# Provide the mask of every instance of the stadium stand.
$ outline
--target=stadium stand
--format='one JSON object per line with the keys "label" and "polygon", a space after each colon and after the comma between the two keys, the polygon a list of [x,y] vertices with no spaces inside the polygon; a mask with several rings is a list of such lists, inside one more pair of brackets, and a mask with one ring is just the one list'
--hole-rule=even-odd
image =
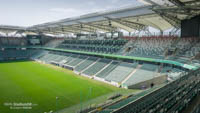
{"label": "stadium stand", "polygon": [[[168,75],[168,80],[172,81],[178,79],[181,73],[185,72],[185,70],[170,66],[164,66],[159,74],[159,70],[160,66],[153,64],[146,64],[148,63],[139,64],[141,67],[137,69],[139,63],[128,63],[123,61],[110,58],[103,58],[95,56],[85,55],[76,53],[70,53],[54,51],[44,51],[37,49],[35,50],[30,48],[30,52],[20,51],[12,55],[15,52],[12,49],[6,52],[2,52],[0,59],[3,59],[4,57],[9,58],[8,56],[12,56],[18,58],[18,57],[27,56],[25,57],[42,61],[46,63],[54,63],[60,66],[69,66],[73,68],[75,72],[77,72],[82,75],[93,76],[96,78],[100,78],[105,81],[122,85],[123,86],[130,86],[150,79],[154,79],[158,75]],[[191,38],[180,40],[179,38],[171,36],[172,37],[166,36],[160,37],[135,37],[123,40],[71,40],[73,39],[65,40],[57,40],[54,47],[59,48],[64,50],[66,49],[83,51],[98,52],[102,53],[122,55],[144,57],[148,57],[156,59],[166,59],[173,60],[184,63],[186,63],[189,61],[185,57],[190,53],[193,55],[198,55],[199,51],[199,42],[197,39]],[[178,48],[178,51],[175,51],[173,55],[166,55],[168,49],[173,48],[173,47]],[[98,48],[107,48],[120,47],[115,51],[111,49],[109,50],[100,49]],[[55,41],[51,41],[45,45],[46,48]],[[190,64],[193,62],[198,63],[198,61],[191,60]],[[184,42],[184,46],[180,45]],[[181,52],[185,50],[187,52]]]}
{"label": "stadium stand", "polygon": [[4,50],[0,50],[0,56],[2,60],[5,60],[14,59],[12,60],[17,59],[29,59],[33,54],[37,52],[37,50],[21,50],[11,49],[8,49]]}
{"label": "stadium stand", "polygon": [[99,52],[102,53],[114,53],[120,50],[122,46],[123,47],[127,42],[127,40],[65,40],[63,43],[56,47],[58,48],[69,49],[83,51]]}
{"label": "stadium stand", "polygon": [[133,39],[132,43],[130,43],[130,47],[133,49],[128,53],[126,54],[129,56],[133,56],[144,57],[159,58],[163,59],[164,57],[165,50],[170,47],[173,41],[177,39],[176,37],[142,37],[140,38],[136,39],[138,40]]}
{"label": "stadium stand", "polygon": [[34,53],[30,58],[30,59],[34,60],[38,59],[42,57],[49,52],[42,50],[36,50],[38,51]]}
{"label": "stadium stand", "polygon": [[[186,86],[191,87],[189,86],[196,87],[191,84],[182,86],[183,82],[179,84],[179,86],[172,85],[173,88],[170,88],[171,86],[170,84],[176,84],[177,80],[181,79],[185,76],[187,76],[186,70],[172,65],[162,66],[159,63],[153,64],[141,61],[130,63],[120,59],[105,58],[93,55],[87,55],[75,53],[70,53],[59,51],[51,51],[35,49],[28,49],[24,50],[18,49],[2,49],[0,52],[0,60],[12,58],[18,59],[19,58],[30,58],[42,61],[49,64],[53,62],[59,64],[58,66],[67,65],[73,67],[74,71],[79,73],[81,75],[87,75],[87,76],[100,78],[107,82],[116,86],[121,87],[129,88],[134,85],[150,80],[163,75],[167,75],[169,84],[160,87],[154,87],[147,90],[134,96],[129,97],[113,104],[105,108],[102,112],[111,113],[109,112],[117,113],[136,112],[140,112],[144,109],[152,111],[159,111],[162,109],[159,107],[153,107],[152,103],[158,99],[167,99],[168,103],[166,105],[160,104],[162,106],[166,107],[167,110],[171,110],[172,106],[175,103],[171,99],[178,95],[179,96],[181,95],[181,91],[186,91]],[[110,52],[104,52],[107,53],[118,54],[132,56],[147,57],[165,59],[165,58],[176,61],[186,63],[188,59],[184,59],[188,57],[188,58],[193,61],[188,54],[198,55],[199,51],[199,43],[197,40],[192,46],[189,44],[194,42],[193,38],[189,39],[184,39],[181,42],[180,39],[173,37],[166,37],[163,39],[160,37],[153,38],[153,37],[148,38],[144,37],[142,38],[136,38],[127,42],[123,44],[119,50]],[[165,56],[165,52],[172,47],[179,48],[171,55]],[[102,52],[97,49],[92,50],[82,49],[74,49],[76,50],[98,52]],[[75,43],[82,43],[85,47],[91,44],[90,39],[87,43],[79,42],[72,42]],[[170,98],[169,95],[165,95],[162,93],[168,93],[175,96]],[[91,45],[99,44],[95,40]],[[131,49],[127,51],[126,48],[133,48]],[[179,91],[177,95],[173,93]],[[146,96],[150,96],[152,97],[148,99]],[[177,45],[173,46],[176,41]],[[184,46],[180,45],[185,42]],[[192,81],[194,79],[189,77]],[[120,85],[115,85],[115,83],[118,84]]]}
{"label": "stadium stand", "polygon": [[80,72],[81,72],[85,69],[92,64],[97,61],[98,58],[96,57],[90,57],[87,59],[79,65],[75,67],[75,71]]}
{"label": "stadium stand", "polygon": [[74,62],[78,57],[79,59],[79,55],[73,54],[67,58],[65,63],[63,64],[69,65]]}
{"label": "stadium stand", "polygon": [[183,38],[183,40],[182,38],[176,46],[177,50],[178,49],[176,53],[176,56],[179,57],[184,57],[190,60],[191,58],[195,58],[195,57],[200,51],[200,40],[196,38]]}
{"label": "stadium stand", "polygon": [[23,37],[17,38],[19,37],[0,37],[0,48],[3,47],[7,46],[5,47],[12,46],[22,46],[20,47],[28,45],[28,41],[27,38]]}
{"label": "stadium stand", "polygon": [[[183,38],[181,39],[175,36],[153,36],[151,37],[130,37],[126,38],[126,36],[124,40],[70,40],[66,40],[61,43],[57,48],[59,48],[71,50],[77,50],[81,51],[94,52],[112,54],[122,55],[140,57],[150,58],[159,59],[167,59],[180,62],[183,63],[189,64],[190,63],[194,60],[199,58],[200,50],[200,43],[199,39],[193,38]],[[195,63],[200,63],[197,59]],[[170,51],[173,50],[171,55],[169,52]]]}
{"label": "stadium stand", "polygon": [[78,57],[78,55],[72,54],[70,55],[65,59],[64,58],[65,62],[66,63],[63,63],[67,65]]}
{"label": "stadium stand", "polygon": [[174,80],[180,77],[181,73],[186,72],[182,70],[177,68],[173,68],[168,66],[164,66],[166,67],[163,67],[161,73],[166,74],[167,74],[170,79]]}
{"label": "stadium stand", "polygon": [[132,96],[128,98],[121,101],[120,102],[108,107],[108,108],[110,111],[106,112],[106,110],[104,111],[98,112],[101,113],[105,113],[103,112],[109,113],[115,109],[117,109],[125,105],[126,105],[131,102],[137,100],[137,99],[142,97],[146,95],[151,92],[152,92],[158,88],[160,87],[153,87],[155,88],[148,89],[134,96]]}
{"label": "stadium stand", "polygon": [[108,81],[113,81],[118,83],[122,82],[133,70],[135,66],[136,68],[137,64],[135,63],[131,63],[121,62],[113,71],[109,73],[107,77],[105,79]]}
{"label": "stadium stand", "polygon": [[111,60],[107,59],[103,59],[105,58],[101,59],[98,61],[93,65],[82,73],[88,75],[90,76],[93,76],[94,75],[98,72],[105,66],[111,62]]}
{"label": "stadium stand", "polygon": [[87,58],[87,56],[84,56],[80,55],[80,56],[68,64],[68,65],[73,66],[75,66],[79,64],[79,63]]}
{"label": "stadium stand", "polygon": [[[200,94],[200,23],[199,21],[200,17],[199,0],[137,0],[143,3],[142,5],[121,8],[108,11],[98,12],[52,22],[26,27],[6,26],[0,25],[0,61],[15,60],[35,60],[44,63],[52,64],[60,67],[69,69],[81,76],[85,76],[89,78],[102,81],[113,85],[119,87],[130,89],[142,89],[140,93],[124,96],[120,94],[120,99],[107,99],[106,104],[96,108],[90,105],[89,110],[95,110],[91,112],[108,113],[187,113],[186,107],[190,106],[191,101]],[[80,98],[81,108],[80,112],[82,113],[82,105],[85,101],[85,97],[85,91],[83,96],[80,90]],[[150,29],[155,29],[159,31],[159,36],[153,36]],[[91,100],[92,89],[91,87],[89,94],[86,98]],[[60,106],[57,107],[57,101],[58,97],[56,97],[56,106],[51,109],[58,110]],[[169,31],[170,33],[165,36],[165,33]],[[129,36],[122,37],[127,33]],[[48,84],[43,88],[48,88]],[[58,111],[49,111],[53,113]],[[85,104],[92,102],[92,100]],[[198,111],[191,113],[197,113]],[[200,101],[198,106],[200,106]]]}
{"label": "stadium stand", "polygon": [[[47,63],[52,63],[50,62],[56,63],[59,65],[67,65],[73,67],[76,73],[77,72],[81,74],[81,75],[94,76],[95,74],[95,78],[100,78],[105,81],[111,82],[114,85],[122,83],[124,87],[125,86],[128,87],[134,84],[145,81],[151,79],[153,79],[158,73],[158,68],[159,66],[152,64],[147,64],[145,63],[141,65],[142,67],[138,69],[136,70],[138,64],[139,63],[135,63],[121,62],[109,59],[102,58],[89,56],[74,54],[65,53],[65,54],[61,52],[50,52],[39,58],[39,59]],[[173,78],[173,81],[176,75],[180,74],[181,73],[169,71],[171,72],[169,72],[165,71],[165,75],[166,73],[170,75],[169,77]],[[135,69],[136,71],[136,72],[132,73]],[[172,73],[173,74],[175,75],[173,77]]]}
{"label": "stadium stand", "polygon": [[160,87],[156,87],[150,88],[150,89],[136,95],[123,100],[111,105],[103,109],[105,110],[98,112],[101,113],[140,113],[153,112],[151,113],[158,112],[170,112],[168,113],[177,112],[183,112],[184,109],[188,104],[199,92],[199,87],[200,81],[198,75],[199,77],[199,70],[197,70],[189,73],[185,73],[178,79],[165,85],[161,85]]}
{"label": "stadium stand", "polygon": [[49,42],[44,45],[46,47],[54,47],[52,48],[56,47],[62,43],[63,43],[64,39],[62,38],[56,38],[58,39],[53,39],[49,41]]}
{"label": "stadium stand", "polygon": [[104,78],[107,76],[108,76],[108,74],[116,68],[119,64],[119,62],[117,61],[112,61],[106,68],[96,75],[97,77]]}
{"label": "stadium stand", "polygon": [[128,86],[142,82],[153,78],[156,76],[156,71],[158,68],[158,66],[157,65],[149,64],[143,64],[141,68],[137,69],[137,71],[131,75],[131,76],[124,84]]}
{"label": "stadium stand", "polygon": [[53,61],[58,63],[61,62],[65,57],[66,56],[59,55],[57,55],[57,58],[51,61]]}
{"label": "stadium stand", "polygon": [[[128,37],[129,41],[123,49],[124,49],[124,51],[122,50],[117,53],[117,54],[122,55],[132,56],[149,58],[160,59],[167,59],[180,62],[183,63],[188,64],[194,60],[199,59],[200,47],[200,40],[196,38],[180,38],[172,36],[161,36],[157,37],[153,36],[154,37],[138,37],[140,38],[132,37]],[[198,60],[194,61],[197,63],[200,63]]]}
{"label": "stadium stand", "polygon": [[[161,64],[151,64],[144,62],[138,64],[137,62],[129,63],[119,59],[105,58],[95,56],[79,54],[63,52],[59,51],[51,51],[36,49],[20,49],[2,48],[0,52],[0,59],[1,61],[13,59],[27,59],[31,58],[33,59],[42,61],[46,63],[50,63],[55,62],[62,65],[68,65],[74,68],[74,71],[84,75],[97,77],[111,83],[114,82],[126,88],[130,88],[130,86],[144,82],[159,76],[166,75],[168,77],[167,81],[167,85],[156,86],[136,95],[125,98],[111,105],[104,108],[100,113],[113,113],[146,112],[160,112],[164,110],[169,112],[174,111],[183,111],[185,104],[180,101],[187,102],[194,97],[196,93],[195,89],[199,83],[199,81],[194,81],[194,79],[200,80],[192,75],[194,77],[189,77],[188,71],[179,67],[168,65],[161,68]],[[174,60],[175,61],[185,63],[192,61],[189,63],[199,63],[199,60],[195,61],[196,57],[199,53],[200,48],[200,44],[198,40],[191,38],[182,40],[175,37],[152,37],[148,38],[143,36],[142,38],[138,38],[132,39],[128,42],[122,44],[121,48],[116,51],[108,52],[101,52],[104,53],[109,53],[121,55],[134,56],[145,57]],[[165,52],[172,48],[176,48],[172,55],[166,55]],[[76,50],[98,52],[102,53],[97,49],[92,50],[82,49],[74,49]],[[85,46],[85,47],[90,45],[90,40],[85,44],[81,44]],[[164,104],[156,100],[165,100]],[[178,106],[176,103],[178,103],[181,108],[179,107],[179,109],[173,106]],[[94,45],[98,45],[98,41],[91,44]],[[175,97],[181,98],[183,100],[176,99]],[[193,72],[192,74],[196,75],[197,73]],[[176,41],[177,45],[173,45]],[[132,48],[128,51],[127,48]]]}

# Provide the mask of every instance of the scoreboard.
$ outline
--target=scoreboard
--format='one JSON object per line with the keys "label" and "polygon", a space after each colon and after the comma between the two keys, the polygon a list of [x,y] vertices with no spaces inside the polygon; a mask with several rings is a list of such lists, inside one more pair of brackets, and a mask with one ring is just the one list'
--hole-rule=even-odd
{"label": "scoreboard", "polygon": [[181,37],[200,37],[200,16],[196,16],[196,17],[189,19],[188,19],[181,21]]}
{"label": "scoreboard", "polygon": [[28,43],[30,45],[41,45],[41,36],[39,35],[27,35]]}

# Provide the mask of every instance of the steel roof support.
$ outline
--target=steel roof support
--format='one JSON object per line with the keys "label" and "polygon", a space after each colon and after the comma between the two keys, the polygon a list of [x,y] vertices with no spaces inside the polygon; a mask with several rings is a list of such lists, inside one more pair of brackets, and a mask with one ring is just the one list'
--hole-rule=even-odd
{"label": "steel roof support", "polygon": [[107,19],[120,24],[125,26],[131,29],[137,30],[145,28],[145,25],[133,22],[127,21],[128,20],[119,19],[115,19],[108,17],[104,17],[106,18],[107,18]]}
{"label": "steel roof support", "polygon": [[185,4],[178,0],[168,0],[172,3],[175,4],[175,5],[180,7],[185,6]]}
{"label": "steel roof support", "polygon": [[169,23],[176,28],[180,28],[181,26],[181,20],[176,17],[176,15],[174,15],[162,12],[156,11],[159,15]]}
{"label": "steel roof support", "polygon": [[111,30],[106,28],[96,25],[98,26],[92,25],[94,24],[82,23],[84,26],[87,26],[97,30],[100,30],[105,32],[109,32]]}

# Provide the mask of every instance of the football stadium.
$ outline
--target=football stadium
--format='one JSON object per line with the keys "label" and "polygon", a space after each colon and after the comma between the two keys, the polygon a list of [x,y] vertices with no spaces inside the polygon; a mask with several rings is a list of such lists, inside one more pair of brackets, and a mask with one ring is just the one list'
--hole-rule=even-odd
{"label": "football stadium", "polygon": [[[101,6],[102,2],[92,3],[88,0],[88,4],[101,7],[93,12],[72,16],[76,11],[55,8],[50,11],[60,11],[71,16],[53,21],[47,18],[47,22],[43,22],[24,27],[17,24],[12,25],[3,23],[0,27],[0,113],[200,113],[200,0],[132,0],[138,5],[129,3],[131,1],[110,0],[110,4],[115,4],[115,8],[108,8]],[[10,18],[17,23],[20,22],[21,17]],[[40,5],[35,10],[40,15]],[[122,6],[127,1],[129,5]],[[5,6],[0,5],[0,10]],[[22,4],[15,1],[17,5]],[[61,3],[67,7],[68,4]],[[37,20],[39,17],[31,18]],[[93,7],[83,6],[92,9]],[[28,12],[30,7],[26,7]],[[30,3],[34,4],[34,0]],[[33,16],[35,13],[29,14]]]}

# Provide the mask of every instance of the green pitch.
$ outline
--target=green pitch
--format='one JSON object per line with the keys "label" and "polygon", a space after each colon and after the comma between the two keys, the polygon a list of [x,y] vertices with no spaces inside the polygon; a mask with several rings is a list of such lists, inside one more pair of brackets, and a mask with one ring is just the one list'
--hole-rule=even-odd
{"label": "green pitch", "polygon": [[52,110],[57,111],[70,106],[75,105],[106,94],[119,90],[120,89],[100,82],[99,82],[82,77],[75,74],[71,71],[63,69],[48,65],[40,64],[36,62],[28,61],[21,62],[6,62],[0,63],[0,113],[41,113],[48,112]]}

